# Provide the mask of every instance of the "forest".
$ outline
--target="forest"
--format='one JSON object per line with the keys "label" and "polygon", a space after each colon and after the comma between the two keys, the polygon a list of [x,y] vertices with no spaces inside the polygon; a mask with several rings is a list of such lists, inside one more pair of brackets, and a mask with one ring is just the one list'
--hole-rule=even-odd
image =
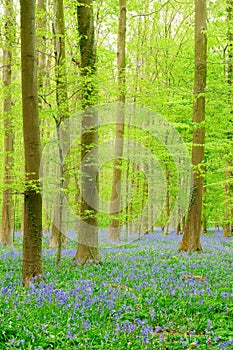
{"label": "forest", "polygon": [[0,0],[0,60],[1,74],[0,97],[0,138],[1,142],[0,201],[0,349],[131,349],[233,349],[233,257],[233,129],[233,0],[147,0],[143,1],[109,0]]}

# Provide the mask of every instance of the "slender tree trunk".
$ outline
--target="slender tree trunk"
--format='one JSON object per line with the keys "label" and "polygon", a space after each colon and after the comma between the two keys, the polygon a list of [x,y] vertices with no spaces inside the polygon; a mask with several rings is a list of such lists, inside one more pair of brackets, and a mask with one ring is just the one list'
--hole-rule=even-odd
{"label": "slender tree trunk", "polygon": [[[46,70],[46,39],[45,34],[47,22],[46,24],[46,0],[38,0],[37,29],[37,52],[38,80],[38,92],[39,94],[43,94],[43,89],[45,84]],[[42,104],[42,100],[43,99],[39,98],[39,103]]]}
{"label": "slender tree trunk", "polygon": [[20,226],[21,231],[21,235],[25,234],[24,233],[24,194],[22,195],[21,208],[22,208],[21,213],[21,228]]}
{"label": "slender tree trunk", "polygon": [[[153,232],[155,228],[155,223],[154,219],[155,215],[154,213],[155,211],[154,201],[152,199],[149,204],[149,228],[150,232]],[[150,173],[149,177],[153,178],[154,174],[154,168],[153,170],[151,166],[149,169]],[[149,198],[152,198],[153,193],[154,189],[153,188],[149,188]]]}
{"label": "slender tree trunk", "polygon": [[194,89],[194,95],[195,99],[193,107],[193,121],[194,127],[193,134],[192,157],[193,170],[192,179],[192,193],[183,238],[179,250],[186,251],[202,251],[200,240],[201,230],[202,205],[203,185],[203,176],[204,168],[203,170],[204,153],[205,131],[203,124],[205,117],[205,95],[206,81],[207,63],[206,56],[207,48],[206,25],[206,0],[195,0],[195,66]]}
{"label": "slender tree trunk", "polygon": [[[151,185],[150,187],[149,190],[149,198],[151,198],[149,205],[149,227],[151,232],[153,232],[155,228],[155,219],[156,215],[155,212],[156,208],[153,198],[154,189]],[[153,179],[155,176],[155,171],[154,167],[150,166],[149,169],[149,178]],[[151,122],[151,126],[153,129],[154,125],[154,121],[152,118]],[[153,147],[152,143],[151,145],[150,143],[150,147]]]}
{"label": "slender tree trunk", "polygon": [[[140,238],[141,234],[141,222],[140,211],[142,207],[142,199],[140,195],[140,178],[139,180],[140,175],[140,171],[139,164],[138,166],[135,162],[133,165],[133,180],[134,192],[135,194],[133,198],[132,213],[134,217],[133,223],[134,225],[134,231],[137,235],[138,238]],[[136,146],[136,141],[135,144]]]}
{"label": "slender tree trunk", "polygon": [[69,147],[69,122],[68,115],[69,111],[68,104],[67,81],[66,72],[65,35],[64,9],[63,0],[55,0],[54,4],[55,20],[53,25],[54,39],[55,63],[56,89],[56,99],[58,114],[55,118],[59,157],[58,174],[57,173],[58,181],[58,191],[55,202],[52,229],[50,240],[50,247],[54,248],[58,247],[57,256],[57,267],[59,264],[61,259],[62,245],[65,241],[64,228],[64,223],[66,215],[66,209],[64,205],[64,188],[67,188],[69,180],[64,168],[64,155]]}
{"label": "slender tree trunk", "polygon": [[[230,170],[226,170],[225,173],[225,178],[226,176],[224,188],[225,196],[225,215],[224,220],[223,231],[224,237],[229,237],[231,232],[231,197],[230,184],[230,180],[232,176],[232,172]],[[229,166],[229,162],[227,162],[227,166]]]}
{"label": "slender tree trunk", "polygon": [[185,230],[186,220],[185,214],[182,218],[182,232],[183,234]]}
{"label": "slender tree trunk", "polygon": [[167,235],[168,235],[169,231],[169,227],[170,209],[170,190],[169,192],[170,176],[169,168],[168,164],[165,165],[166,183],[166,197],[165,208],[166,212],[165,215],[165,219],[164,234]]}
{"label": "slender tree trunk", "polygon": [[146,171],[147,172],[143,174],[143,181],[142,185],[143,189],[142,208],[141,229],[142,234],[148,234],[149,232],[149,214],[148,209],[149,207],[148,202],[149,196],[148,177],[148,167],[145,163],[144,167]]}
{"label": "slender tree trunk", "polygon": [[99,262],[98,235],[98,223],[97,219],[98,207],[98,143],[98,133],[97,129],[98,121],[98,116],[92,107],[95,103],[96,95],[95,81],[94,81],[96,66],[96,57],[94,31],[93,4],[93,0],[81,0],[77,7],[78,27],[80,39],[79,43],[81,58],[81,75],[83,80],[82,91],[82,105],[84,109],[82,123],[81,148],[81,194],[80,221],[78,237],[78,247],[73,261],[78,264],[85,264],[89,262]]}
{"label": "slender tree trunk", "polygon": [[[50,10],[49,3],[51,2],[47,0],[38,0],[37,5],[37,11],[36,18],[37,28],[36,32],[37,36],[37,55],[38,77],[38,83],[39,105],[39,114],[43,109],[45,100],[43,96],[46,96],[46,90],[51,89],[51,82],[48,78],[51,67],[50,60],[51,55],[49,54],[48,41],[48,25],[47,14]],[[43,229],[45,232],[49,232],[51,223],[51,206],[49,207],[48,199],[45,199],[44,207],[43,222]],[[48,118],[44,119],[43,118],[40,120],[41,132],[41,138],[43,143],[44,138],[49,139],[50,135],[50,129],[51,123]],[[44,172],[49,172],[49,163],[44,168]]]}
{"label": "slender tree trunk", "polygon": [[119,215],[121,211],[121,197],[122,159],[123,151],[124,129],[124,114],[125,92],[125,47],[126,25],[126,0],[119,0],[119,12],[118,35],[118,50],[117,54],[118,72],[118,89],[119,87],[118,105],[116,119],[115,149],[113,168],[112,190],[111,199],[110,210],[110,214],[112,217],[109,228],[108,237],[111,240],[116,241],[120,241],[120,219]]}
{"label": "slender tree trunk", "polygon": [[[233,0],[227,0],[227,22],[228,26],[227,39],[228,43],[227,50],[228,55],[227,72],[227,82],[229,90],[229,99],[228,101],[230,109],[229,110],[230,116],[233,112],[232,107],[232,95],[231,90],[232,92],[233,70],[233,30],[232,26],[233,18]],[[229,237],[232,231],[232,219],[233,215],[232,196],[232,189],[231,182],[233,175],[232,171],[228,169],[232,166],[232,160],[229,154],[226,164],[226,168],[225,174],[226,180],[224,188],[225,196],[225,206],[224,229],[224,237]],[[230,118],[231,125],[233,121]],[[232,139],[232,133],[229,138]]]}
{"label": "slender tree trunk", "polygon": [[[43,98],[40,96],[45,93],[46,75],[46,42],[47,26],[46,13],[48,9],[47,6],[47,0],[38,0],[37,7],[36,19],[37,23],[37,28],[36,32],[37,36],[36,41],[37,39],[37,56],[38,78],[38,90],[39,98],[38,96],[39,106],[39,115],[43,107]],[[50,219],[48,213],[48,203],[45,203],[46,210],[44,214],[43,227],[45,232],[48,232],[50,227]],[[43,129],[47,129],[43,127],[43,123],[47,124],[47,121],[41,120],[42,131],[41,136],[42,141],[43,139]],[[44,170],[49,172],[49,169]]]}
{"label": "slender tree trunk", "polygon": [[[164,234],[168,236],[169,230],[170,210],[170,174],[169,163],[170,159],[166,157],[165,164],[165,169],[166,187],[165,206],[165,215]],[[168,52],[166,52],[166,68],[165,73],[166,79],[166,83],[169,87],[170,80],[169,76],[168,63],[167,64],[168,59],[167,56]],[[169,143],[168,142],[168,133],[165,138],[165,144]],[[166,36],[168,35],[167,32],[167,28],[166,31]],[[169,95],[168,98],[169,100]]]}
{"label": "slender tree trunk", "polygon": [[39,127],[38,108],[37,79],[37,68],[35,24],[35,0],[20,0],[21,31],[21,59],[22,81],[23,124],[25,161],[25,179],[24,202],[24,226],[23,247],[22,270],[22,276],[24,285],[26,285],[34,279],[37,279],[43,273],[42,256],[42,205],[39,180],[39,171],[41,155],[41,148]]}
{"label": "slender tree trunk", "polygon": [[[126,237],[125,237],[128,242],[128,240],[130,232],[130,206],[128,202],[129,197],[130,195],[129,190],[130,172],[130,164],[131,163],[127,162],[126,173],[126,191],[125,195],[126,211],[126,221],[125,219],[126,225]],[[128,144],[127,146],[127,153],[128,151]]]}
{"label": "slender tree trunk", "polygon": [[202,232],[206,234],[208,231],[208,224],[207,211],[206,213],[207,209],[207,203],[206,199],[207,195],[206,191],[207,191],[206,185],[206,181],[204,181],[203,192],[203,202],[202,207],[203,211],[202,216],[202,223],[203,221],[202,228]]}
{"label": "slender tree trunk", "polygon": [[180,221],[179,221],[176,228],[176,235],[179,235],[181,231],[181,226]]}
{"label": "slender tree trunk", "polygon": [[5,0],[4,8],[5,20],[5,40],[3,52],[3,63],[2,76],[4,91],[3,107],[4,123],[4,164],[3,187],[4,185],[2,203],[2,221],[0,233],[0,244],[12,245],[12,241],[11,234],[13,230],[13,199],[11,186],[12,182],[13,154],[14,146],[14,134],[12,122],[12,118],[10,114],[12,101],[11,87],[12,69],[12,43],[15,23],[14,22],[14,17],[12,0]]}

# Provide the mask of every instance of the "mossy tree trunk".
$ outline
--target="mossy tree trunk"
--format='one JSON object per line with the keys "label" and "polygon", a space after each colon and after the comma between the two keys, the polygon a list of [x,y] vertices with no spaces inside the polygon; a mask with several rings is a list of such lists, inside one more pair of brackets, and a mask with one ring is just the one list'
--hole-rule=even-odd
{"label": "mossy tree trunk", "polygon": [[97,128],[98,124],[98,113],[92,108],[96,101],[95,71],[96,69],[96,51],[94,33],[93,0],[84,0],[78,2],[77,10],[79,39],[79,43],[81,59],[82,97],[83,116],[82,120],[81,137],[81,193],[80,220],[78,236],[78,247],[74,259],[74,263],[82,265],[91,262],[99,262],[98,237],[98,220],[97,220],[98,206],[98,132]]}

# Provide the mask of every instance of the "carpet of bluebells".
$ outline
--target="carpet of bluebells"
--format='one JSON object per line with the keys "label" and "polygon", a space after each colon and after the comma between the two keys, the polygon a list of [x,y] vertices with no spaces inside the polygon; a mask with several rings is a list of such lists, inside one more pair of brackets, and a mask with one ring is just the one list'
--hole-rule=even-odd
{"label": "carpet of bluebells", "polygon": [[204,254],[177,252],[181,237],[172,233],[166,237],[160,232],[147,235],[140,241],[135,241],[128,245],[102,245],[100,250],[102,258],[101,264],[82,266],[73,265],[72,261],[76,248],[76,243],[71,240],[67,243],[59,269],[55,269],[56,251],[46,248],[46,236],[43,250],[45,274],[42,282],[23,288],[21,284],[21,236],[16,237],[16,248],[0,247],[0,349],[99,349],[123,350],[158,349],[233,349],[233,238],[223,239],[222,232],[211,232],[201,237]]}

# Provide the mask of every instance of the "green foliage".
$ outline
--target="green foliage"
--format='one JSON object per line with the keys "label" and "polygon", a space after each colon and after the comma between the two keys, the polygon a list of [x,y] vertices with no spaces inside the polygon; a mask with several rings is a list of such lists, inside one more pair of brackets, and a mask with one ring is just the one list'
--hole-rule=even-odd
{"label": "green foliage", "polygon": [[[194,64],[193,25],[194,17],[193,12],[194,6],[193,1],[178,4],[175,0],[167,2],[133,1],[127,4],[126,100],[151,108],[171,122],[178,131],[191,151],[193,125],[192,120]],[[225,208],[224,187],[226,182],[225,171],[229,165],[225,158],[232,159],[231,87],[227,83],[227,38],[228,24],[226,20],[226,4],[218,0],[208,2],[208,70],[206,95],[206,112],[205,129],[206,133],[205,150],[205,179],[206,193],[204,209],[210,226],[214,221],[223,222]],[[98,98],[94,102],[98,104],[107,103],[117,100],[117,35],[118,2],[114,0],[102,1],[94,1],[95,29],[97,57],[95,78],[89,77],[85,83],[97,91]],[[37,10],[37,23],[45,18],[45,28],[37,27],[38,43],[42,36],[46,44],[44,55],[46,64],[43,80],[43,86],[39,88],[40,122],[42,145],[45,146],[53,133],[55,125],[54,120],[60,114],[56,102],[56,90],[54,44],[54,35],[52,29],[54,10],[52,4],[48,4],[46,14]],[[83,82],[82,72],[80,68],[79,38],[77,28],[76,3],[69,0],[64,0],[66,31],[66,56],[68,99],[61,104],[68,102],[71,116],[76,115],[82,106],[81,89]],[[12,193],[23,193],[24,170],[22,127],[22,110],[20,73],[19,26],[15,27],[15,35],[11,39],[14,51],[12,62],[13,81],[10,87],[13,98],[11,117],[15,131],[15,145]],[[159,151],[159,159],[162,169],[167,163],[171,174],[171,181],[169,185],[171,207],[177,192],[176,183],[177,173],[174,164],[165,147],[148,135],[131,127],[125,131],[125,146],[128,139],[140,142],[155,153]],[[74,162],[66,159],[67,163],[72,162],[69,168],[70,180],[67,192],[69,203],[78,209],[77,195],[80,185],[77,189],[77,178],[80,178],[80,144],[77,140],[77,144],[72,150]],[[143,190],[142,171],[135,172],[131,163],[129,169],[125,161],[122,166],[124,183],[123,194],[123,203],[126,199],[126,182],[135,182],[136,173],[138,177],[138,196],[133,196],[135,213],[139,211]],[[102,167],[99,179],[100,183],[100,197],[109,202],[111,190],[112,162]],[[114,138],[114,125],[99,128],[99,144]],[[100,214],[100,225],[106,225],[109,220],[106,215]],[[0,131],[3,136],[3,117],[1,114],[0,123]],[[4,32],[4,15],[0,21],[1,32]],[[121,221],[125,222],[129,213],[122,213]],[[0,86],[0,100],[3,100],[3,87]],[[2,183],[3,176],[0,176],[0,190],[4,190]],[[1,152],[0,160],[3,164],[3,156]],[[15,8],[16,18],[19,9]],[[3,137],[0,140],[3,149]],[[153,130],[153,119],[150,126]]]}

